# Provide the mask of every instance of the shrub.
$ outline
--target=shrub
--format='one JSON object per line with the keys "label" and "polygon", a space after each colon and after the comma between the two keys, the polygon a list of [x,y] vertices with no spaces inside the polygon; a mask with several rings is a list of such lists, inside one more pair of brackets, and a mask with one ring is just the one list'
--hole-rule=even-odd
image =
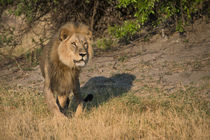
{"label": "shrub", "polygon": [[97,39],[96,44],[97,48],[102,49],[100,50],[106,51],[110,49],[111,49],[112,45],[113,47],[114,41],[113,40],[108,38],[109,39],[103,38],[98,40]]}
{"label": "shrub", "polygon": [[[184,31],[184,26],[189,23],[195,18],[193,17],[199,16],[199,15],[203,9],[203,7],[204,3],[208,1],[206,0],[180,0],[176,1],[172,0],[166,1],[167,0],[162,1],[158,0],[118,0],[117,7],[120,8],[127,8],[127,12],[129,13],[133,13],[131,16],[133,17],[132,20],[129,19],[125,21],[122,25],[112,26],[114,27],[109,27],[110,31],[109,33],[113,35],[117,38],[125,38],[129,39],[128,36],[131,35],[135,34],[143,25],[148,24],[155,26],[162,24],[166,26],[167,25],[171,22],[174,23],[177,31],[183,33]],[[133,12],[128,11],[130,10],[130,9],[135,11]],[[133,8],[128,8],[131,7]]]}

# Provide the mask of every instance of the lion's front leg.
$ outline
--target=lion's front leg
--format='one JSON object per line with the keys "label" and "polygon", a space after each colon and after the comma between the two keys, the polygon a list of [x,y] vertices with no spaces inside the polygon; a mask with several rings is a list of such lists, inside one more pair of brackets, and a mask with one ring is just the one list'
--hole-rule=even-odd
{"label": "lion's front leg", "polygon": [[80,92],[80,86],[79,79],[77,79],[76,82],[76,86],[74,90],[73,89],[73,93],[76,99],[78,106],[76,110],[75,116],[78,117],[81,113],[82,115],[83,109],[83,102],[84,102]]}
{"label": "lion's front leg", "polygon": [[79,92],[78,93],[74,93],[76,99],[78,104],[75,115],[77,118],[81,113],[82,115],[83,109],[83,100]]}
{"label": "lion's front leg", "polygon": [[76,110],[75,116],[77,117],[82,114],[83,110],[83,100],[80,100],[80,97],[79,100],[77,96],[76,98],[78,103],[78,106]]}
{"label": "lion's front leg", "polygon": [[49,67],[45,66],[44,70],[45,74],[44,88],[44,92],[47,104],[51,112],[55,113],[53,114],[55,115],[64,117],[64,116],[60,111],[58,106],[56,102],[56,100],[50,87],[50,79],[48,74],[48,70],[47,68]]}
{"label": "lion's front leg", "polygon": [[60,112],[59,108],[56,103],[56,101],[50,88],[46,87],[45,86],[44,90],[46,101],[48,106],[50,110],[51,111],[56,114],[59,114]]}
{"label": "lion's front leg", "polygon": [[57,100],[57,104],[58,104],[61,111],[62,112],[66,111],[64,110],[67,109],[70,101],[69,100],[68,96],[67,95],[63,95],[63,96],[58,95]]}

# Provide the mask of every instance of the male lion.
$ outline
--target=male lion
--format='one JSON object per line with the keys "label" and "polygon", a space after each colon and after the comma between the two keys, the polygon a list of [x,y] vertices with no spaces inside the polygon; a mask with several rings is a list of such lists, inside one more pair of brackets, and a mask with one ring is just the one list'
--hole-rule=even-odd
{"label": "male lion", "polygon": [[[69,93],[73,93],[79,105],[78,106],[75,115],[78,116],[82,111],[84,101],[90,101],[94,97],[90,94],[84,99],[82,99],[80,91],[79,75],[81,68],[85,66],[92,57],[93,55],[93,50],[91,44],[92,33],[86,25],[80,24],[67,23],[59,29],[58,33],[55,36],[46,47],[44,47],[41,57],[40,66],[42,74],[45,79],[44,84],[44,92],[46,97],[47,103],[51,111],[56,114],[61,115],[64,110],[68,107],[69,101]],[[56,95],[58,97],[55,99]]]}

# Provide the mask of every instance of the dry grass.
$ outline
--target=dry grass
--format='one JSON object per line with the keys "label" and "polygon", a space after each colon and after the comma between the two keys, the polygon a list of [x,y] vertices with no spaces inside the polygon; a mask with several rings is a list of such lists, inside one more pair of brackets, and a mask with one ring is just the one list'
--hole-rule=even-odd
{"label": "dry grass", "polygon": [[128,139],[162,139],[160,140],[176,139],[205,140],[210,139],[210,130],[209,126],[210,122],[209,115],[209,99],[199,95],[198,93],[202,94],[200,89],[188,88],[185,91],[181,90],[180,91],[169,95],[162,93],[155,96],[140,97],[130,93],[128,93],[118,97],[114,97],[99,105],[97,107],[93,105],[90,109],[85,111],[84,115],[78,118],[73,117],[66,120],[59,118],[52,117],[52,115],[46,109],[43,96],[36,91],[17,90],[13,91],[7,88],[0,87],[0,138],[4,140],[23,140],[27,139],[34,140],[62,140],[79,139],[95,140]]}

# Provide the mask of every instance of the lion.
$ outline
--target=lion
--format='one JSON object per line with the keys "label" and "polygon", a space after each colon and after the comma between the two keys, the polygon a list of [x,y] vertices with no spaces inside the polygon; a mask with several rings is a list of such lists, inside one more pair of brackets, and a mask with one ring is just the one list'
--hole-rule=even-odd
{"label": "lion", "polygon": [[80,91],[79,75],[82,68],[90,61],[93,56],[93,49],[91,45],[92,33],[87,26],[83,24],[67,23],[60,28],[58,32],[48,44],[44,48],[41,55],[40,66],[42,74],[44,78],[44,93],[46,97],[46,100],[50,110],[55,114],[64,116],[64,111],[68,108],[69,102],[69,96],[72,92],[78,102],[78,106],[76,110],[75,116],[79,116],[82,112],[83,108],[83,103],[92,100],[93,96],[94,95],[90,94],[84,99],[82,97]]}

